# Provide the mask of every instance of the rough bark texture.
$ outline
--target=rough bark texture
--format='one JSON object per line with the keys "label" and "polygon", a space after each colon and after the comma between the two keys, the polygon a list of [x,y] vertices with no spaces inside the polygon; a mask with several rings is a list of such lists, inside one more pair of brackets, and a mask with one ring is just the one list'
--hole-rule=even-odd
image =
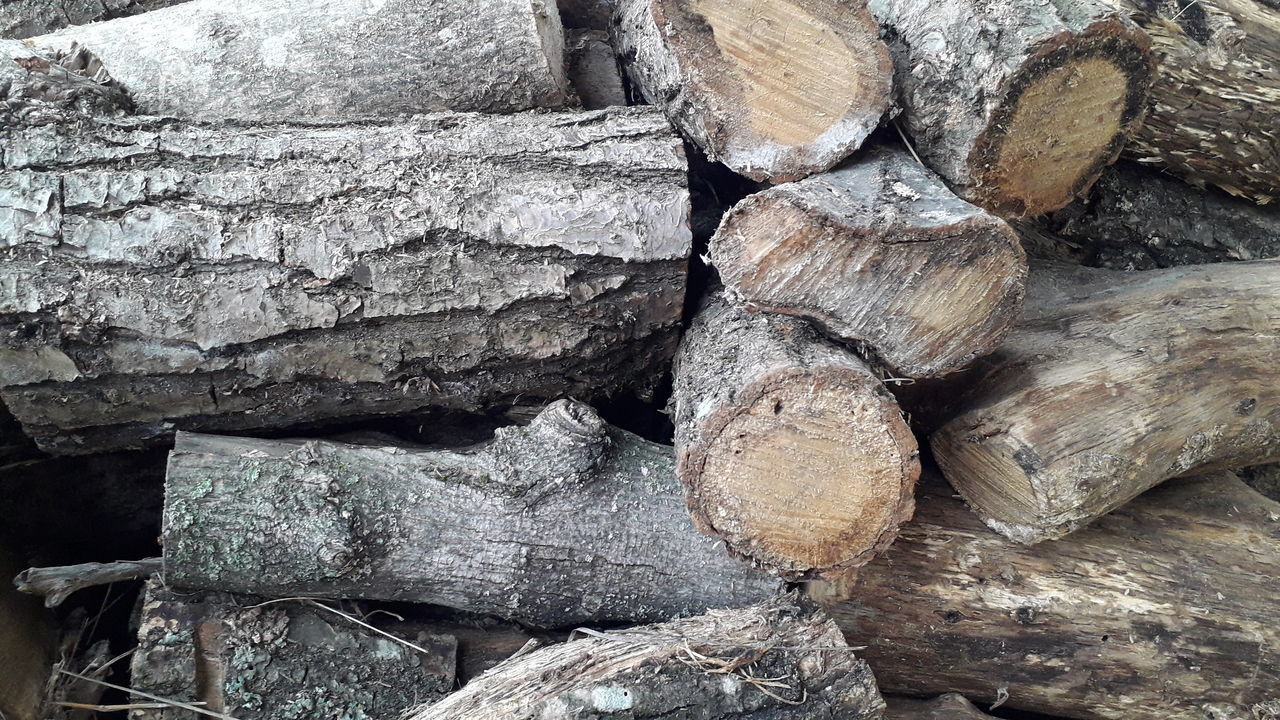
{"label": "rough bark texture", "polygon": [[1103,0],[1133,18],[1153,40],[1153,50],[1161,65],[1152,86],[1150,103],[1144,123],[1136,131],[1126,153],[1145,162],[1158,163],[1198,184],[1214,184],[1232,193],[1266,203],[1280,196],[1280,5],[1272,0]]}
{"label": "rough bark texture", "polygon": [[1040,226],[1067,241],[1070,255],[1088,265],[1123,270],[1139,270],[1233,260],[1248,260],[1280,256],[1280,205],[1259,206],[1250,201],[1232,197],[1216,189],[1200,190],[1164,173],[1123,161],[1106,170],[1087,199],[1079,201],[1039,222]]}
{"label": "rough bark texture", "polygon": [[546,648],[504,663],[440,703],[407,716],[412,720],[589,720],[624,717],[639,720],[871,720],[880,718],[884,706],[870,669],[845,644],[836,625],[823,614],[788,597],[746,609],[721,611],[668,623],[606,633],[590,633],[588,637]]}
{"label": "rough bark texture", "polygon": [[878,148],[841,168],[748,197],[729,212],[710,244],[711,256],[727,288],[751,306],[817,320],[834,337],[867,345],[875,357],[899,374],[914,377],[943,375],[958,370],[998,348],[1021,311],[1027,269],[1025,255],[1013,230],[1003,221],[953,195],[940,180],[902,150]]}
{"label": "rough bark texture", "polygon": [[672,353],[683,300],[690,235],[683,149],[656,110],[622,108],[604,112],[493,116],[433,114],[402,123],[238,125],[195,125],[151,117],[10,129],[0,137],[5,172],[0,186],[0,398],[47,451],[74,453],[164,441],[177,429],[236,430],[412,411],[428,406],[465,408],[566,395],[588,397],[639,382]]}
{"label": "rough bark texture", "polygon": [[795,179],[830,168],[856,150],[876,126],[889,105],[892,74],[890,57],[862,0],[619,0],[613,29],[616,45],[633,81],[648,101],[664,107],[672,122],[710,157],[753,179],[780,182]]}
{"label": "rough bark texture", "polygon": [[196,118],[283,119],[360,115],[379,116],[445,111],[511,112],[539,107],[562,107],[567,99],[562,30],[555,5],[544,0],[482,0],[464,3],[448,0],[197,0],[133,17],[67,29],[30,40],[37,48],[66,52],[78,45],[96,54],[143,112]]}
{"label": "rough bark texture", "polygon": [[1280,601],[1273,588],[1280,569],[1280,505],[1263,498],[1231,476],[1173,480],[1071,537],[1026,549],[986,530],[943,483],[931,484],[921,496],[915,521],[905,526],[897,542],[871,564],[835,584],[811,584],[810,593],[823,599],[853,645],[862,645],[884,692],[925,695],[955,690],[988,705],[1007,692],[1002,709],[1016,708],[1071,718],[1118,720],[1257,720],[1280,708]]}
{"label": "rough bark texture", "polygon": [[1258,261],[1132,273],[1038,265],[1032,272],[1026,314],[1004,348],[989,359],[961,406],[961,413],[932,435],[934,457],[948,479],[991,527],[1019,542],[1032,543],[1069,533],[1168,478],[1280,460],[1280,381],[1275,360],[1280,356],[1280,261]]}
{"label": "rough bark texture", "polygon": [[130,109],[132,105],[123,91],[114,85],[96,60],[88,53],[78,52],[58,60],[56,56],[44,56],[17,40],[0,40],[0,135],[7,136],[9,129],[24,125],[77,119],[85,115],[98,114],[111,114]]}
{"label": "rough bark texture", "polygon": [[93,22],[143,13],[182,3],[188,0],[0,0],[0,38],[27,38],[51,32],[72,25],[80,25]]}
{"label": "rough bark texture", "polygon": [[42,705],[55,654],[56,635],[52,619],[36,599],[20,594],[6,579],[13,576],[20,566],[17,556],[6,537],[0,533],[0,715],[8,720],[43,720],[46,716]]}
{"label": "rough bark texture", "polygon": [[956,693],[947,693],[931,700],[925,700],[897,697],[885,697],[888,708],[883,720],[983,720],[992,717],[976,709],[964,696]]}
{"label": "rough bark texture", "polygon": [[911,516],[913,491],[920,469],[917,444],[891,395],[867,365],[849,351],[828,344],[802,321],[751,313],[715,295],[690,326],[676,358],[673,400],[678,472],[688,491],[687,502],[702,531],[723,538],[732,550],[790,578],[861,564],[892,542],[899,525]]}
{"label": "rough bark texture", "polygon": [[1148,40],[1117,12],[1093,0],[870,0],[870,9],[885,24],[896,65],[896,83],[908,131],[921,155],[962,197],[1006,217],[1034,215],[1059,208],[1088,189],[1104,166],[1115,160],[1128,135],[1142,119],[1152,70]]}
{"label": "rough bark texture", "polygon": [[566,44],[568,78],[582,107],[589,109],[599,109],[612,106],[624,106],[628,104],[620,67],[605,32],[594,30],[572,30],[567,33]]}
{"label": "rough bark texture", "polygon": [[[133,689],[184,703],[204,703],[203,708],[242,720],[398,720],[406,709],[442,698],[454,688],[457,642],[448,635],[409,639],[425,653],[316,607],[292,601],[262,604],[262,600],[214,593],[194,595],[167,590],[154,583],[148,587],[141,610],[139,646],[132,659],[131,678]],[[168,707],[130,711],[132,720],[198,720],[209,717],[184,709]],[[144,696],[134,696],[138,703],[150,702]]]}
{"label": "rough bark texture", "polygon": [[366,447],[314,441],[265,441],[182,434],[170,459],[165,512],[165,579],[173,585],[276,596],[305,595],[427,602],[516,620],[529,625],[552,628],[587,623],[650,621],[697,613],[711,607],[742,607],[772,595],[780,583],[725,552],[722,543],[699,535],[684,508],[670,450],[609,426],[585,405],[561,401],[547,408],[529,427],[501,429],[493,444],[467,451],[417,451],[394,447]]}

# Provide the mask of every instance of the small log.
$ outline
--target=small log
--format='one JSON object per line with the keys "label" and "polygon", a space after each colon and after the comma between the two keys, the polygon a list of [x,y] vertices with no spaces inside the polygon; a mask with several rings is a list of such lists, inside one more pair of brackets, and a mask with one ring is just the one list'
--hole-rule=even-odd
{"label": "small log", "polygon": [[1280,574],[1280,504],[1265,499],[1226,473],[1208,477],[1171,481],[1072,536],[1027,549],[991,532],[940,482],[924,483],[915,520],[904,527],[896,543],[870,564],[832,583],[811,583],[807,590],[833,614],[851,645],[862,645],[883,692],[929,696],[953,690],[987,706],[1004,698],[1001,707],[1088,720],[1254,720],[1280,705],[1280,601],[1273,585]]}
{"label": "small log", "polygon": [[570,30],[566,37],[567,69],[569,80],[582,107],[588,109],[600,109],[612,106],[624,106],[629,104],[618,61],[604,31],[590,30]]}
{"label": "small log", "polygon": [[203,119],[220,118],[279,120],[357,115],[390,117],[402,114],[445,111],[512,112],[533,108],[565,106],[568,90],[565,74],[563,34],[555,4],[538,0],[483,0],[461,3],[450,0],[197,0],[142,15],[67,29],[29,40],[34,47],[63,53],[84,47],[101,59],[113,77],[127,90],[141,112]]}
{"label": "small log", "polygon": [[1280,460],[1280,381],[1275,360],[1280,356],[1280,261],[1257,261],[1131,273],[1068,267],[1039,266],[1032,272],[1026,314],[1003,348],[984,363],[957,415],[931,436],[932,452],[947,478],[992,528],[1019,542],[1028,543],[1064,536],[1170,477]]}
{"label": "small log", "polygon": [[614,23],[615,43],[632,79],[647,101],[664,107],[671,121],[711,158],[752,179],[784,182],[829,169],[857,149],[878,124],[889,105],[892,70],[889,54],[862,0],[619,0]]}
{"label": "small log", "polygon": [[893,398],[873,371],[851,352],[827,344],[803,321],[751,313],[715,296],[694,320],[677,354],[673,398],[678,474],[688,490],[687,502],[700,529],[725,540],[731,550],[791,578],[862,564],[893,541],[899,525],[911,516],[914,485],[920,471],[917,443]]}
{"label": "small log", "polygon": [[6,0],[0,7],[0,38],[27,38],[48,33],[72,25],[79,25],[156,10],[183,2],[188,0]]}
{"label": "small log", "polygon": [[196,125],[160,118],[85,119],[60,125],[7,128],[0,138],[0,247],[0,399],[46,452],[74,454],[166,443],[176,429],[234,431],[412,412],[428,407],[474,410],[567,395],[586,398],[645,383],[675,350],[691,240],[683,147],[659,112],[644,107],[605,111],[497,116],[441,114],[394,122]]}
{"label": "small log", "polygon": [[727,554],[722,544],[698,534],[685,509],[670,450],[605,424],[588,406],[560,400],[524,428],[502,428],[491,445],[458,451],[423,451],[311,441],[272,441],[180,434],[170,460],[164,524],[165,581],[177,586],[275,596],[347,597],[431,603],[505,618],[548,629],[586,623],[645,622],[701,612],[710,607],[741,607],[771,596],[780,586],[774,578]]}
{"label": "small log", "polygon": [[[147,694],[190,704],[240,720],[276,720],[280,718],[398,720],[406,709],[444,697],[455,685],[456,641],[449,635],[416,637],[406,642],[377,632],[335,613],[294,601],[271,602],[216,593],[194,595],[167,590],[152,582],[143,599],[138,635],[139,645],[131,661],[132,688]],[[130,711],[133,720],[185,720],[204,717],[177,707],[148,708]],[[153,699],[135,694],[135,703],[150,703]]]}
{"label": "small log", "polygon": [[1031,216],[1058,209],[1089,188],[1104,167],[1114,161],[1145,109],[1152,68],[1148,39],[1117,12],[1093,0],[1066,3],[1017,0],[996,3],[967,0],[870,0],[870,9],[886,27],[896,66],[895,79],[908,133],[922,157],[965,199],[1005,217]]}
{"label": "small log", "polygon": [[1273,0],[1103,0],[1134,19],[1150,37],[1161,67],[1152,85],[1150,103],[1145,121],[1135,132],[1126,154],[1145,162],[1157,163],[1199,185],[1211,184],[1264,204],[1280,197],[1280,5]]}
{"label": "small log", "polygon": [[406,715],[411,720],[567,720],[581,718],[625,717],[637,720],[688,718],[704,720],[810,720],[814,718],[878,720],[885,707],[870,669],[848,648],[831,619],[789,596],[741,610],[713,611],[705,615],[661,624],[605,633],[589,632],[584,638],[545,648],[506,662],[438,704]]}
{"label": "small log", "polygon": [[121,561],[109,563],[87,563],[75,565],[26,569],[14,578],[14,584],[19,592],[42,596],[46,607],[57,607],[74,592],[91,587],[118,582],[145,579],[162,571],[162,562],[160,558],[149,558],[137,561]]}
{"label": "small log", "polygon": [[962,695],[955,693],[948,693],[929,700],[925,700],[892,696],[885,697],[888,708],[883,720],[988,720],[992,717],[980,711]]}
{"label": "small log", "polygon": [[879,147],[836,170],[766,190],[742,201],[726,216],[711,243],[711,256],[726,286],[750,305],[816,320],[834,337],[861,343],[898,374],[914,377],[945,375],[998,348],[1020,313],[1027,271],[1025,255],[1014,232],[1005,222],[956,197],[934,175],[901,150]]}

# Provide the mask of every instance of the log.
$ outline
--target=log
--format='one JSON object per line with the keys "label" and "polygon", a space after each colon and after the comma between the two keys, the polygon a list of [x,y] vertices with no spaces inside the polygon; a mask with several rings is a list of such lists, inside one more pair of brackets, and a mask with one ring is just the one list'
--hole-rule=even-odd
{"label": "log", "polygon": [[811,583],[807,590],[833,614],[851,644],[868,646],[861,654],[874,667],[882,692],[929,696],[953,690],[987,706],[1008,694],[1001,707],[1090,720],[1256,720],[1267,707],[1280,708],[1280,598],[1273,590],[1280,568],[1280,505],[1260,496],[1227,474],[1171,481],[1070,537],[1027,549],[987,530],[943,483],[924,483],[915,520],[904,527],[897,542],[871,564],[832,583]]}
{"label": "log", "polygon": [[1108,0],[1109,5],[1133,18],[1150,37],[1161,67],[1153,82],[1146,120],[1136,131],[1125,153],[1143,162],[1156,163],[1198,185],[1210,184],[1264,204],[1280,197],[1280,5],[1271,0]]}
{"label": "log", "polygon": [[0,136],[5,172],[0,178],[0,398],[42,448],[54,453],[81,453],[167,442],[175,429],[226,431],[270,428],[409,412],[432,406],[472,410],[571,394],[585,399],[644,384],[673,352],[682,308],[690,237],[684,151],[659,112],[619,107],[608,111],[502,116],[437,114],[402,122],[197,125],[159,118],[129,118],[18,128]]}
{"label": "log", "polygon": [[589,30],[569,30],[566,35],[567,71],[570,83],[582,107],[588,109],[600,109],[612,106],[624,106],[629,104],[620,68],[605,31]]}
{"label": "log", "polygon": [[1148,39],[1119,13],[1093,0],[1075,2],[936,0],[870,0],[869,8],[885,26],[896,66],[895,81],[907,132],[922,157],[963,198],[1005,217],[1032,216],[1057,209],[1088,189],[1103,168],[1114,161],[1131,132],[1142,120],[1153,70]]}
{"label": "log", "polygon": [[862,0],[774,0],[766,3],[753,0],[619,0],[611,30],[630,77],[647,101],[664,107],[670,120],[709,157],[754,180],[784,182],[829,169],[857,149],[878,124],[889,105],[892,71],[889,54]]}
{"label": "log", "polygon": [[1005,222],[960,199],[904,151],[881,146],[838,169],[751,195],[731,210],[710,243],[711,257],[726,287],[751,306],[812,319],[840,340],[860,343],[899,375],[926,377],[953,373],[997,348],[1019,316],[1026,278],[1026,259],[1017,236]]}
{"label": "log", "polygon": [[696,718],[703,720],[807,720],[815,718],[880,719],[884,706],[869,667],[855,656],[829,618],[790,596],[745,609],[710,612],[701,616],[609,633],[588,632],[587,637],[542,649],[504,663],[436,705],[406,715],[411,720],[460,720],[483,717],[489,720],[567,720],[579,718],[624,717],[637,720]]}
{"label": "log", "polygon": [[430,451],[310,441],[275,441],[179,434],[167,477],[164,529],[165,580],[171,585],[278,597],[299,595],[424,602],[512,619],[533,627],[558,628],[588,623],[645,622],[698,613],[712,607],[741,607],[771,596],[780,588],[775,578],[727,555],[721,543],[699,535],[685,511],[670,449],[609,426],[586,405],[559,400],[526,427],[501,428],[492,444],[458,451]]}
{"label": "log", "polygon": [[484,0],[465,4],[447,0],[197,0],[137,16],[66,29],[29,40],[37,48],[65,53],[82,46],[100,58],[115,79],[129,92],[140,112],[202,119],[223,118],[278,120],[358,115],[387,117],[410,113],[451,111],[504,112],[564,106],[567,96],[562,28],[554,4],[539,0]]}
{"label": "log", "polygon": [[162,558],[149,558],[137,561],[120,561],[109,563],[85,563],[68,566],[29,568],[18,574],[14,579],[14,585],[19,592],[43,597],[45,607],[53,608],[62,604],[71,594],[86,588],[118,582],[146,579],[162,570]]}
{"label": "log", "polygon": [[[140,611],[139,644],[131,662],[132,684],[135,702],[149,703],[148,694],[189,704],[198,703],[206,710],[243,720],[273,720],[284,718],[398,720],[406,709],[444,697],[454,688],[456,643],[450,635],[439,635],[407,641],[395,637],[396,628],[380,633],[317,605],[290,601],[262,604],[262,600],[215,593],[193,595],[166,590],[157,583],[149,583]],[[189,710],[172,707],[146,708],[129,713],[136,720],[183,720],[199,717]]]}
{"label": "log", "polygon": [[751,313],[714,296],[693,322],[676,356],[673,395],[677,472],[687,489],[687,503],[700,530],[723,539],[731,550],[786,577],[794,578],[862,564],[893,541],[899,525],[911,516],[913,489],[920,470],[917,444],[896,403],[875,373],[853,353],[826,343],[803,321]]}
{"label": "log", "polygon": [[888,708],[883,720],[985,720],[991,717],[975,708],[964,696],[956,693],[948,693],[929,700],[890,696],[884,697]]}
{"label": "log", "polygon": [[21,126],[75,120],[84,115],[111,114],[131,109],[132,105],[125,93],[113,83],[97,61],[86,52],[79,52],[61,59],[39,54],[20,41],[0,39],[0,136],[7,136],[10,129]]}
{"label": "log", "polygon": [[187,0],[7,0],[0,8],[0,38],[27,38],[48,33],[72,25],[78,25],[148,12],[181,3]]}
{"label": "log", "polygon": [[1178,476],[1280,460],[1280,389],[1275,360],[1280,354],[1280,261],[1258,261],[1132,273],[1065,267],[1033,269],[1025,316],[1002,350],[987,361],[956,416],[931,436],[933,453],[944,474],[988,525],[1018,542],[1031,543],[1062,536],[1111,511],[1162,481]]}

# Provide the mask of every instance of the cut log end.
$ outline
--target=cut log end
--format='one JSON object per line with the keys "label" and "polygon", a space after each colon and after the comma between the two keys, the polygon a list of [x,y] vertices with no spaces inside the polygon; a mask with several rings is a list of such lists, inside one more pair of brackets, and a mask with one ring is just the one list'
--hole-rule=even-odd
{"label": "cut log end", "polygon": [[992,116],[986,132],[978,139],[969,162],[974,169],[974,183],[968,196],[972,201],[1006,217],[1034,216],[1061,208],[1092,185],[1104,167],[1115,161],[1129,134],[1141,121],[1152,71],[1146,51],[1149,42],[1113,19],[1095,24],[1083,37],[1056,37],[1026,61],[1010,81],[1005,100]]}

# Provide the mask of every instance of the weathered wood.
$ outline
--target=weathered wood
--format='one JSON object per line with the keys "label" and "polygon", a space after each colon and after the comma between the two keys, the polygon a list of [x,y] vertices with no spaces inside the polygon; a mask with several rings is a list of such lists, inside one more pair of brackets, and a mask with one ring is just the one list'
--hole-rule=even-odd
{"label": "weathered wood", "polygon": [[[455,685],[456,640],[448,635],[412,639],[419,650],[316,606],[290,601],[263,604],[263,600],[216,593],[201,594],[177,593],[153,583],[148,586],[141,610],[137,648],[131,663],[132,687],[145,693],[191,704],[241,720],[278,720],[284,718],[398,720],[406,709],[444,697]],[[171,706],[130,711],[134,720],[196,720],[205,716]],[[134,701],[145,704],[150,700],[139,694]]]}
{"label": "weathered wood", "polygon": [[832,612],[851,645],[860,645],[884,692],[920,695],[956,691],[989,705],[1008,692],[1001,709],[1015,708],[1071,718],[1118,720],[1256,720],[1280,705],[1280,605],[1274,586],[1280,571],[1280,504],[1267,500],[1226,474],[1172,481],[1067,538],[1026,549],[990,532],[942,483],[926,484],[914,521],[904,527],[897,542],[871,564],[836,583],[812,583],[808,589]]}
{"label": "weathered wood", "polygon": [[1126,153],[1145,162],[1157,163],[1197,184],[1210,184],[1263,203],[1280,197],[1280,5],[1273,0],[1103,0],[1133,18],[1151,38],[1160,67],[1152,85],[1150,102],[1145,121],[1135,132]]}
{"label": "weathered wood", "polygon": [[[55,656],[56,634],[52,617],[43,609],[35,598],[25,597],[6,582],[0,584],[0,715],[8,720],[44,720],[46,714],[43,703]],[[21,566],[15,552],[4,535],[0,533],[0,578],[11,577]]]}
{"label": "weathered wood", "polygon": [[72,25],[78,25],[147,12],[178,4],[188,0],[5,0],[0,6],[0,38],[27,38],[51,32]]}
{"label": "weathered wood", "polygon": [[780,586],[774,578],[727,554],[721,543],[699,535],[685,509],[670,450],[607,425],[587,406],[560,400],[524,428],[501,428],[493,444],[462,451],[425,451],[310,441],[269,441],[180,434],[168,468],[164,532],[165,580],[173,585],[275,596],[307,595],[425,602],[513,619],[532,626],[551,628],[593,623],[663,620],[716,607],[741,607],[771,596]]}
{"label": "weathered wood", "polygon": [[112,84],[96,60],[84,51],[59,59],[38,53],[23,43],[15,40],[0,40],[0,134],[6,134],[9,127],[74,119],[86,114],[109,114],[132,108],[124,92]]}
{"label": "weathered wood", "polygon": [[74,592],[90,587],[118,582],[145,579],[161,571],[162,563],[161,558],[150,558],[137,561],[120,561],[109,563],[86,563],[69,566],[61,566],[25,569],[14,578],[14,584],[19,592],[42,596],[46,607],[57,607]]}
{"label": "weathered wood", "polygon": [[590,632],[587,637],[542,649],[504,663],[438,704],[407,715],[410,720],[559,720],[618,717],[640,720],[811,720],[819,718],[871,720],[880,718],[884,705],[870,670],[844,642],[836,625],[824,614],[790,596],[742,610],[714,611],[705,615],[661,624],[605,633]]}
{"label": "weathered wood", "polygon": [[569,394],[586,398],[642,383],[673,352],[683,299],[690,240],[684,150],[659,112],[643,108],[507,116],[431,115],[404,122],[356,124],[195,125],[159,118],[129,118],[10,129],[0,137],[5,172],[0,175],[0,398],[45,450],[70,454],[164,442],[177,429],[236,431],[407,412],[430,406],[470,409]]}
{"label": "weathered wood", "polygon": [[649,102],[663,106],[672,122],[710,157],[753,179],[783,182],[831,168],[858,148],[876,126],[889,105],[892,71],[890,56],[861,0],[619,0],[612,32],[631,79]]}
{"label": "weathered wood", "polygon": [[947,693],[931,700],[926,700],[889,696],[884,697],[888,708],[883,720],[984,720],[992,717],[976,709],[964,696],[956,693]]}
{"label": "weathered wood", "polygon": [[1038,266],[1032,271],[1026,314],[1003,348],[985,362],[958,414],[931,436],[932,452],[947,478],[991,527],[1019,542],[1032,543],[1065,535],[1171,477],[1280,460],[1280,381],[1275,360],[1280,356],[1280,261],[1255,261],[1133,273],[1066,267]]}
{"label": "weathered wood", "polygon": [[598,109],[614,106],[623,106],[629,104],[623,81],[621,71],[606,32],[595,30],[569,30],[566,35],[566,50],[568,78],[582,107],[589,109]]}
{"label": "weathered wood", "polygon": [[816,320],[836,338],[866,344],[879,360],[899,374],[914,377],[943,375],[960,369],[998,347],[1020,314],[1027,271],[1026,258],[1016,235],[1005,222],[960,199],[903,150],[880,147],[835,170],[764,191],[742,201],[726,216],[710,245],[711,256],[727,288],[752,306]]}
{"label": "weathered wood", "polygon": [[1129,134],[1143,117],[1152,70],[1148,39],[1117,12],[1094,0],[1044,2],[1037,0],[870,0],[870,9],[886,27],[896,66],[895,80],[907,130],[921,156],[964,198],[1005,217],[1036,215],[1062,207],[1088,189],[1104,166],[1114,161]]}
{"label": "weathered wood", "polygon": [[541,0],[483,0],[461,3],[451,0],[194,0],[181,5],[127,18],[71,28],[29,40],[36,48],[65,52],[80,46],[98,56],[142,112],[202,119],[223,118],[274,120],[343,116],[381,116],[444,111],[513,112],[537,107],[562,108],[567,98],[562,27],[554,4]]}
{"label": "weathered wood", "polygon": [[733,551],[790,578],[861,564],[892,542],[899,525],[911,516],[913,488],[920,471],[917,444],[896,403],[874,372],[851,352],[829,344],[801,320],[750,313],[715,295],[694,320],[676,356],[673,401],[678,474],[688,490],[687,502],[701,530],[724,539]]}

